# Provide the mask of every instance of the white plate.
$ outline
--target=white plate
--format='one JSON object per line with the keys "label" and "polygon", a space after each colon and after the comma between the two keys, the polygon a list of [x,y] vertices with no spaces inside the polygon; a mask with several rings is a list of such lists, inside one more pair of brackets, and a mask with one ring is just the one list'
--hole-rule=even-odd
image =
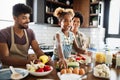
{"label": "white plate", "polygon": [[78,78],[82,77],[80,76],[82,75],[72,74],[63,74],[61,75],[59,71],[57,74],[60,79],[61,80],[83,80]]}
{"label": "white plate", "polygon": [[107,77],[97,76],[93,71],[93,75],[96,77],[105,79],[109,79],[110,77],[111,76]]}
{"label": "white plate", "polygon": [[[103,70],[100,68],[98,68],[94,67],[93,71],[93,75],[96,77],[100,78],[109,79],[110,78],[110,70],[109,73],[108,72],[109,76],[105,77],[103,75],[103,77],[96,74],[96,70],[97,71],[98,71],[97,73],[99,73],[99,71]],[[106,75],[106,74],[105,73],[105,75]]]}
{"label": "white plate", "polygon": [[[4,68],[6,69],[1,69],[0,72],[0,80],[7,80],[12,78],[10,77],[12,73],[10,69],[8,68]],[[23,76],[24,79],[29,73],[28,70],[21,68],[15,68],[15,71],[22,74]]]}
{"label": "white plate", "polygon": [[42,72],[33,72],[29,71],[30,74],[34,76],[45,76],[49,74],[53,71],[53,67],[51,65],[51,70],[50,71]]}

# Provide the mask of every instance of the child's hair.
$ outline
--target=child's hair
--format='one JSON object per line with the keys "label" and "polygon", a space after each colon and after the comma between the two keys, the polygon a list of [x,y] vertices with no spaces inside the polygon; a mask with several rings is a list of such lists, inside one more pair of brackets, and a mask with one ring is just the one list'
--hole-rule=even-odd
{"label": "child's hair", "polygon": [[69,14],[73,17],[74,17],[74,13],[73,9],[66,9],[59,7],[54,11],[54,16],[58,18],[60,20],[65,16],[63,15]]}

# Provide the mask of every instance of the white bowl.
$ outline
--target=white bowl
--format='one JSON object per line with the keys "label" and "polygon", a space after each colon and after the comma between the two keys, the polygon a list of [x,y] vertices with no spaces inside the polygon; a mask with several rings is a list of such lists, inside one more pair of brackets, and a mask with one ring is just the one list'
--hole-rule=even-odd
{"label": "white bowl", "polygon": [[30,74],[34,76],[45,76],[51,73],[53,69],[52,65],[51,67],[51,70],[50,71],[40,72],[33,72],[29,71]]}

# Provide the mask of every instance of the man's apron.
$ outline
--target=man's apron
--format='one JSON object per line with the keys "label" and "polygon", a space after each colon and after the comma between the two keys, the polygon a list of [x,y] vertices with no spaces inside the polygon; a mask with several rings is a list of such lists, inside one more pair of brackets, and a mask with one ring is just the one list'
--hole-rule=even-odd
{"label": "man's apron", "polygon": [[14,31],[12,26],[11,28],[11,40],[12,44],[11,42],[10,52],[10,56],[19,57],[25,59],[27,59],[28,54],[29,44],[28,36],[26,30],[24,30],[25,35],[26,39],[26,44],[22,45],[18,44],[15,44]]}

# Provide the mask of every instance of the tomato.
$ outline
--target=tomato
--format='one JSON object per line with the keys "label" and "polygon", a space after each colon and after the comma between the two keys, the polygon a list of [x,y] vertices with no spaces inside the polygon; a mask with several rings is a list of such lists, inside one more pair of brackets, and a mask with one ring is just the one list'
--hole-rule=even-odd
{"label": "tomato", "polygon": [[82,59],[82,57],[76,57],[77,62],[78,61]]}
{"label": "tomato", "polygon": [[44,68],[40,68],[35,71],[37,72],[44,72]]}
{"label": "tomato", "polygon": [[84,57],[82,57],[82,60],[86,60],[86,58]]}
{"label": "tomato", "polygon": [[44,67],[44,71],[50,71],[51,69],[52,68],[48,65],[45,65]]}

